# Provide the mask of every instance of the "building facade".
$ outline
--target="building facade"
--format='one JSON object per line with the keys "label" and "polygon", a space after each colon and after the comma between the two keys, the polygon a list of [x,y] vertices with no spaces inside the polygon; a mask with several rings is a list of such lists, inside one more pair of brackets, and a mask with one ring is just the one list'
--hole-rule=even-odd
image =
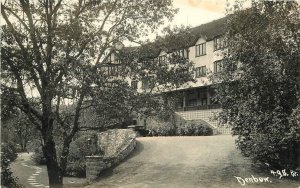
{"label": "building facade", "polygon": [[[168,49],[168,46],[164,46],[156,52],[152,61],[163,62],[173,53],[178,53],[189,61],[193,62],[195,68],[194,71],[194,76],[195,82],[190,82],[185,84],[180,87],[168,92],[178,92],[182,97],[178,102],[176,109],[177,113],[185,119],[188,120],[199,120],[207,122],[214,130],[216,134],[230,134],[230,130],[225,126],[218,126],[218,122],[213,119],[214,114],[221,110],[221,106],[212,100],[215,92],[209,79],[208,76],[222,71],[222,67],[223,51],[226,50],[226,43],[224,39],[226,21],[226,17],[189,29],[192,34],[192,39],[189,39],[185,48],[181,49]],[[108,73],[117,77],[119,64],[115,54],[113,54],[106,69]],[[148,88],[148,84],[147,79],[138,82],[130,78],[126,78],[132,87],[136,88],[139,93]]]}

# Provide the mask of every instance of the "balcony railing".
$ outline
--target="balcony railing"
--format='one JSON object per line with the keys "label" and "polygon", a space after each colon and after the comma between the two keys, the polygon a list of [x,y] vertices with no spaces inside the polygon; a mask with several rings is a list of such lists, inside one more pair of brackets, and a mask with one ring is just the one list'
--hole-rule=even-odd
{"label": "balcony railing", "polygon": [[213,109],[217,109],[221,108],[221,105],[219,104],[211,104],[211,105],[195,106],[193,106],[179,107],[175,110],[178,111],[186,111],[201,110]]}

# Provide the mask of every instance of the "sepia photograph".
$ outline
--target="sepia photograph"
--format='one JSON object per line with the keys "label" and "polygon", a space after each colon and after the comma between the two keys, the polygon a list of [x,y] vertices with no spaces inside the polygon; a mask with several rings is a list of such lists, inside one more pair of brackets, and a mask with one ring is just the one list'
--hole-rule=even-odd
{"label": "sepia photograph", "polygon": [[1,187],[7,188],[180,188],[300,188],[300,0],[1,0],[1,89]]}

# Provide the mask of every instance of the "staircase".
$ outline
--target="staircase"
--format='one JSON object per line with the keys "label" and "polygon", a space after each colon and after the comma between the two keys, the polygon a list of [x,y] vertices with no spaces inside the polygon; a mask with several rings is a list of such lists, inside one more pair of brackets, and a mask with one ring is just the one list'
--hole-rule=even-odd
{"label": "staircase", "polygon": [[193,121],[199,120],[207,122],[213,129],[214,133],[214,135],[217,134],[231,134],[231,130],[225,125],[218,125],[218,121],[217,121],[213,119],[214,115],[221,111],[221,109],[209,109],[205,110],[201,110],[185,111],[175,112],[183,118],[188,121],[191,120],[195,120]]}

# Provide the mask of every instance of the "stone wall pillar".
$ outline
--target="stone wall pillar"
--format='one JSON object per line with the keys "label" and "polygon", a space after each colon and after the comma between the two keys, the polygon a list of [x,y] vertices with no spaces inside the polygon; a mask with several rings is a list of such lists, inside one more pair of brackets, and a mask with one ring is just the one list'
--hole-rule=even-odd
{"label": "stone wall pillar", "polygon": [[104,170],[106,167],[106,165],[104,161],[103,160],[103,156],[86,156],[86,177],[88,182],[94,181],[99,175],[103,169]]}

